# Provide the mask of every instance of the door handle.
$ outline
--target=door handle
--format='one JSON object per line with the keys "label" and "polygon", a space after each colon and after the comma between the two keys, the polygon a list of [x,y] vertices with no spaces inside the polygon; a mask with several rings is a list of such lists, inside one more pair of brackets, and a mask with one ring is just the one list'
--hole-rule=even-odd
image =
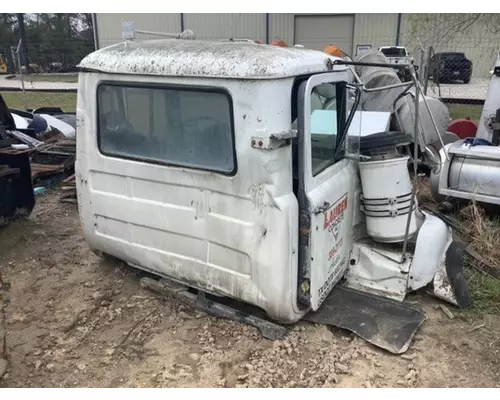
{"label": "door handle", "polygon": [[331,204],[325,201],[323,205],[318,207],[314,210],[314,214],[317,215],[323,213],[331,207]]}

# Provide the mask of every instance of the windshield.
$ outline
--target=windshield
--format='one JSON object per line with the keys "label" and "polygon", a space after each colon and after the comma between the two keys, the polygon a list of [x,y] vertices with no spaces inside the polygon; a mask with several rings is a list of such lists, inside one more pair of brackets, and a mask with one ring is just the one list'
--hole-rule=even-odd
{"label": "windshield", "polygon": [[465,55],[462,53],[444,53],[442,56],[443,59],[447,61],[461,61],[465,59]]}
{"label": "windshield", "polygon": [[385,56],[390,57],[406,57],[406,49],[404,48],[400,48],[392,47],[390,48],[382,48],[381,51]]}

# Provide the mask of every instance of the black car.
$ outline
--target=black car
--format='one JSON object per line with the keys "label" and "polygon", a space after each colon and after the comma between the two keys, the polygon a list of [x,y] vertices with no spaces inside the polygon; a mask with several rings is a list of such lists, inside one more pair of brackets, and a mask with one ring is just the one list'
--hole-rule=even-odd
{"label": "black car", "polygon": [[435,53],[430,62],[430,75],[436,83],[460,80],[467,84],[470,82],[473,62],[467,58],[464,53],[458,52],[443,52],[441,53]]}

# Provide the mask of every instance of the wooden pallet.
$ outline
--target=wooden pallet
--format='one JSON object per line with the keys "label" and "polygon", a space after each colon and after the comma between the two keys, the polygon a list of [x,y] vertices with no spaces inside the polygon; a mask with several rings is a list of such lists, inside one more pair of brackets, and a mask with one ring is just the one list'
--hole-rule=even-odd
{"label": "wooden pallet", "polygon": [[76,185],[75,174],[74,174],[69,177],[63,180],[60,189],[63,192],[60,197],[59,201],[62,202],[77,204],[77,196]]}

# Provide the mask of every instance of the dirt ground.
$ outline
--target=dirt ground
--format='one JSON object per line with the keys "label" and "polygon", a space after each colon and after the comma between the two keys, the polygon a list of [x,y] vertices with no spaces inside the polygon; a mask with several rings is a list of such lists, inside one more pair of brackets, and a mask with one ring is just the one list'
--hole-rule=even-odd
{"label": "dirt ground", "polygon": [[450,319],[438,307],[438,301],[421,295],[409,297],[409,301],[419,301],[428,317],[408,352],[401,357],[388,354],[343,331],[306,323],[297,324],[285,340],[273,342],[262,338],[256,330],[242,324],[216,319],[186,308],[174,300],[161,298],[141,288],[139,282],[142,273],[120,263],[102,260],[89,250],[81,234],[76,205],[59,203],[56,192],[37,198],[37,205],[30,219],[17,221],[0,232],[0,271],[10,287],[6,294],[7,342],[10,358],[8,372],[0,382],[1,387],[500,387],[500,316],[478,315],[453,309],[454,318]]}

